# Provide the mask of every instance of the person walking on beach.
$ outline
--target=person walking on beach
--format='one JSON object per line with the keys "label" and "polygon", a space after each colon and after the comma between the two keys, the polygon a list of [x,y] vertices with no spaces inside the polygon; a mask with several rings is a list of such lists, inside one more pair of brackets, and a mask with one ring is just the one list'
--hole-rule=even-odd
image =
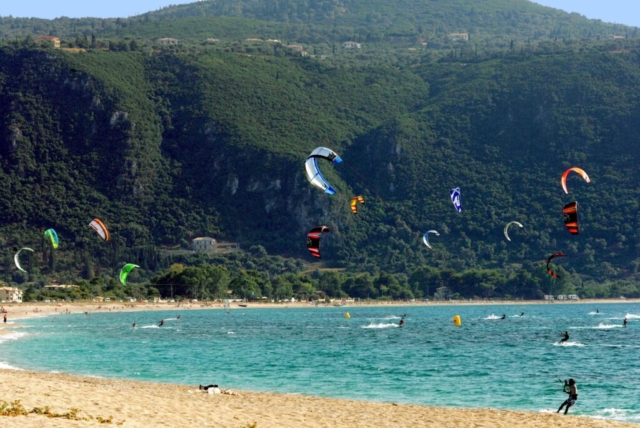
{"label": "person walking on beach", "polygon": [[567,331],[565,331],[562,335],[561,333],[562,338],[559,343],[563,343],[569,340],[569,335]]}
{"label": "person walking on beach", "polygon": [[570,407],[574,405],[577,401],[578,397],[578,390],[574,379],[569,379],[568,385],[570,390],[564,390],[565,393],[569,394],[569,398],[564,401],[557,411],[558,414],[561,411],[563,407],[567,406],[564,413],[566,415]]}

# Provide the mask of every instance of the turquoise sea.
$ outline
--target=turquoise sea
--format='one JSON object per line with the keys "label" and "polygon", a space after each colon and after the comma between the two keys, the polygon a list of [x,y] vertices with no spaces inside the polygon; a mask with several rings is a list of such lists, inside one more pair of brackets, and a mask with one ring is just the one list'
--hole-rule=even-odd
{"label": "turquoise sea", "polygon": [[[554,304],[495,306],[324,307],[265,309],[234,309],[228,314],[219,309],[123,313],[63,314],[17,321],[26,327],[0,338],[0,367],[196,385],[213,383],[225,388],[302,394],[317,396],[469,408],[478,407],[538,411],[557,408],[566,397],[559,379],[575,378],[579,389],[579,400],[570,413],[640,423],[640,304]],[[571,338],[565,346],[558,345],[559,332],[567,330]],[[454,327],[452,317],[457,314],[462,318],[462,327]],[[406,312],[406,325],[400,329],[398,322]],[[622,328],[623,317],[629,318],[629,327]],[[165,320],[164,327],[157,327],[161,319]]]}

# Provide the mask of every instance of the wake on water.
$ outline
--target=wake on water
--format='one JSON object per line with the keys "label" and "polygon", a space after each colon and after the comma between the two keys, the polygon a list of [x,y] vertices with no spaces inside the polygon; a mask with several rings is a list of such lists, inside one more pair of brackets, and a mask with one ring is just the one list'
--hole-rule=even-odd
{"label": "wake on water", "polygon": [[609,324],[605,324],[601,323],[596,327],[591,327],[594,329],[606,329],[621,328],[624,326],[621,324],[614,324],[616,325]]}
{"label": "wake on water", "polygon": [[366,326],[362,326],[361,328],[374,329],[396,328],[399,327],[399,324],[391,323],[372,323]]}
{"label": "wake on water", "polygon": [[640,319],[640,315],[632,314],[628,314],[630,313],[626,314],[626,318],[629,319]]}
{"label": "wake on water", "polygon": [[553,343],[553,346],[557,346],[574,347],[584,347],[587,345],[577,342],[570,342],[566,341],[568,342],[557,342]]}
{"label": "wake on water", "polygon": [[483,319],[487,320],[497,320],[502,318],[501,316],[497,316],[493,314],[492,314],[487,317]]}

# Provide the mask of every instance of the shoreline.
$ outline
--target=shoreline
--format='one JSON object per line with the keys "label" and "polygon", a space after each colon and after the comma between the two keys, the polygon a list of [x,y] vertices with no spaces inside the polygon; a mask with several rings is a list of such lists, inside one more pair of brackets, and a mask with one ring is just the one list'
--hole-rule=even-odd
{"label": "shoreline", "polygon": [[[55,302],[49,303],[39,302],[17,303],[13,302],[1,303],[0,306],[8,311],[9,320],[52,314],[86,312],[128,312],[178,310],[193,310],[224,309],[224,305],[220,302],[184,303],[164,303],[92,302],[82,301],[80,302]],[[242,308],[238,302],[231,302],[230,310],[253,309],[286,309],[315,307],[322,308],[330,307],[346,309],[360,307],[385,307],[464,306],[503,306],[526,305],[566,305],[603,304],[640,304],[640,298],[631,298],[629,299],[593,299],[544,301],[546,300],[515,300],[495,301],[489,300],[465,301],[461,300],[453,301],[418,301],[414,302],[382,301],[349,302],[343,305],[331,304],[314,304],[306,302],[272,303],[255,302],[243,303]],[[16,319],[15,315],[19,315]]]}
{"label": "shoreline", "polygon": [[[0,400],[7,402],[18,400],[27,411],[48,406],[53,417],[36,414],[25,416],[0,416],[0,424],[6,427],[41,428],[56,427],[95,427],[106,425],[99,420],[112,422],[105,424],[126,427],[182,427],[209,426],[234,428],[363,427],[460,427],[481,426],[503,428],[515,426],[537,428],[557,427],[562,428],[609,428],[637,427],[637,424],[578,416],[506,410],[435,407],[387,402],[375,402],[316,397],[293,394],[235,391],[230,394],[207,394],[194,386],[101,378],[64,374],[0,369]],[[67,417],[72,409],[77,409],[76,416],[87,420],[71,420]]]}
{"label": "shoreline", "polygon": [[[105,426],[99,420],[112,420],[111,424],[126,427],[180,427],[209,426],[238,428],[357,427],[460,427],[481,426],[503,428],[515,426],[549,428],[553,427],[568,428],[638,427],[638,424],[590,417],[485,408],[436,407],[388,402],[362,401],[270,392],[234,391],[236,395],[206,394],[198,390],[198,386],[53,373],[8,369],[0,369],[0,400],[9,403],[19,400],[26,410],[49,407],[52,412],[61,415],[68,414],[73,409],[78,409],[77,417],[87,420],[70,420],[63,416],[52,417],[36,414],[14,417],[0,416],[0,424],[7,427],[41,428],[56,427],[82,427]],[[19,319],[65,313],[109,312],[184,311],[210,309],[224,309],[222,303],[211,306],[197,305],[158,304],[136,305],[117,303],[104,304],[82,302],[76,303],[2,304],[8,311],[10,324],[0,324],[0,335],[20,332]],[[542,301],[474,302],[397,302],[347,305],[338,308],[347,311],[356,307],[439,306],[501,306],[547,304],[593,304],[640,303],[639,299],[615,300],[566,301],[551,303]],[[245,308],[232,303],[232,310],[271,308],[289,309],[310,307],[309,303],[268,304],[251,303]],[[11,346],[11,341],[4,341],[0,346]]]}

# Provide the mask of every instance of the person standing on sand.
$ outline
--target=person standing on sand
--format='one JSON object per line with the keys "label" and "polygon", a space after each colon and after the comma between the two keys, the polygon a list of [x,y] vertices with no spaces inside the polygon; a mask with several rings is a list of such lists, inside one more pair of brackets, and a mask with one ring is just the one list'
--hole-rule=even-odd
{"label": "person standing on sand", "polygon": [[[7,316],[5,312],[4,317],[4,323],[7,323]],[[625,320],[626,322],[626,319]]]}
{"label": "person standing on sand", "polygon": [[[566,415],[570,407],[574,405],[577,401],[578,395],[578,390],[574,379],[569,379],[568,385],[570,390],[564,390],[565,393],[569,394],[569,398],[564,401],[557,411],[558,414],[561,410],[565,405],[566,407],[564,414]],[[567,385],[565,382],[565,386]]]}

